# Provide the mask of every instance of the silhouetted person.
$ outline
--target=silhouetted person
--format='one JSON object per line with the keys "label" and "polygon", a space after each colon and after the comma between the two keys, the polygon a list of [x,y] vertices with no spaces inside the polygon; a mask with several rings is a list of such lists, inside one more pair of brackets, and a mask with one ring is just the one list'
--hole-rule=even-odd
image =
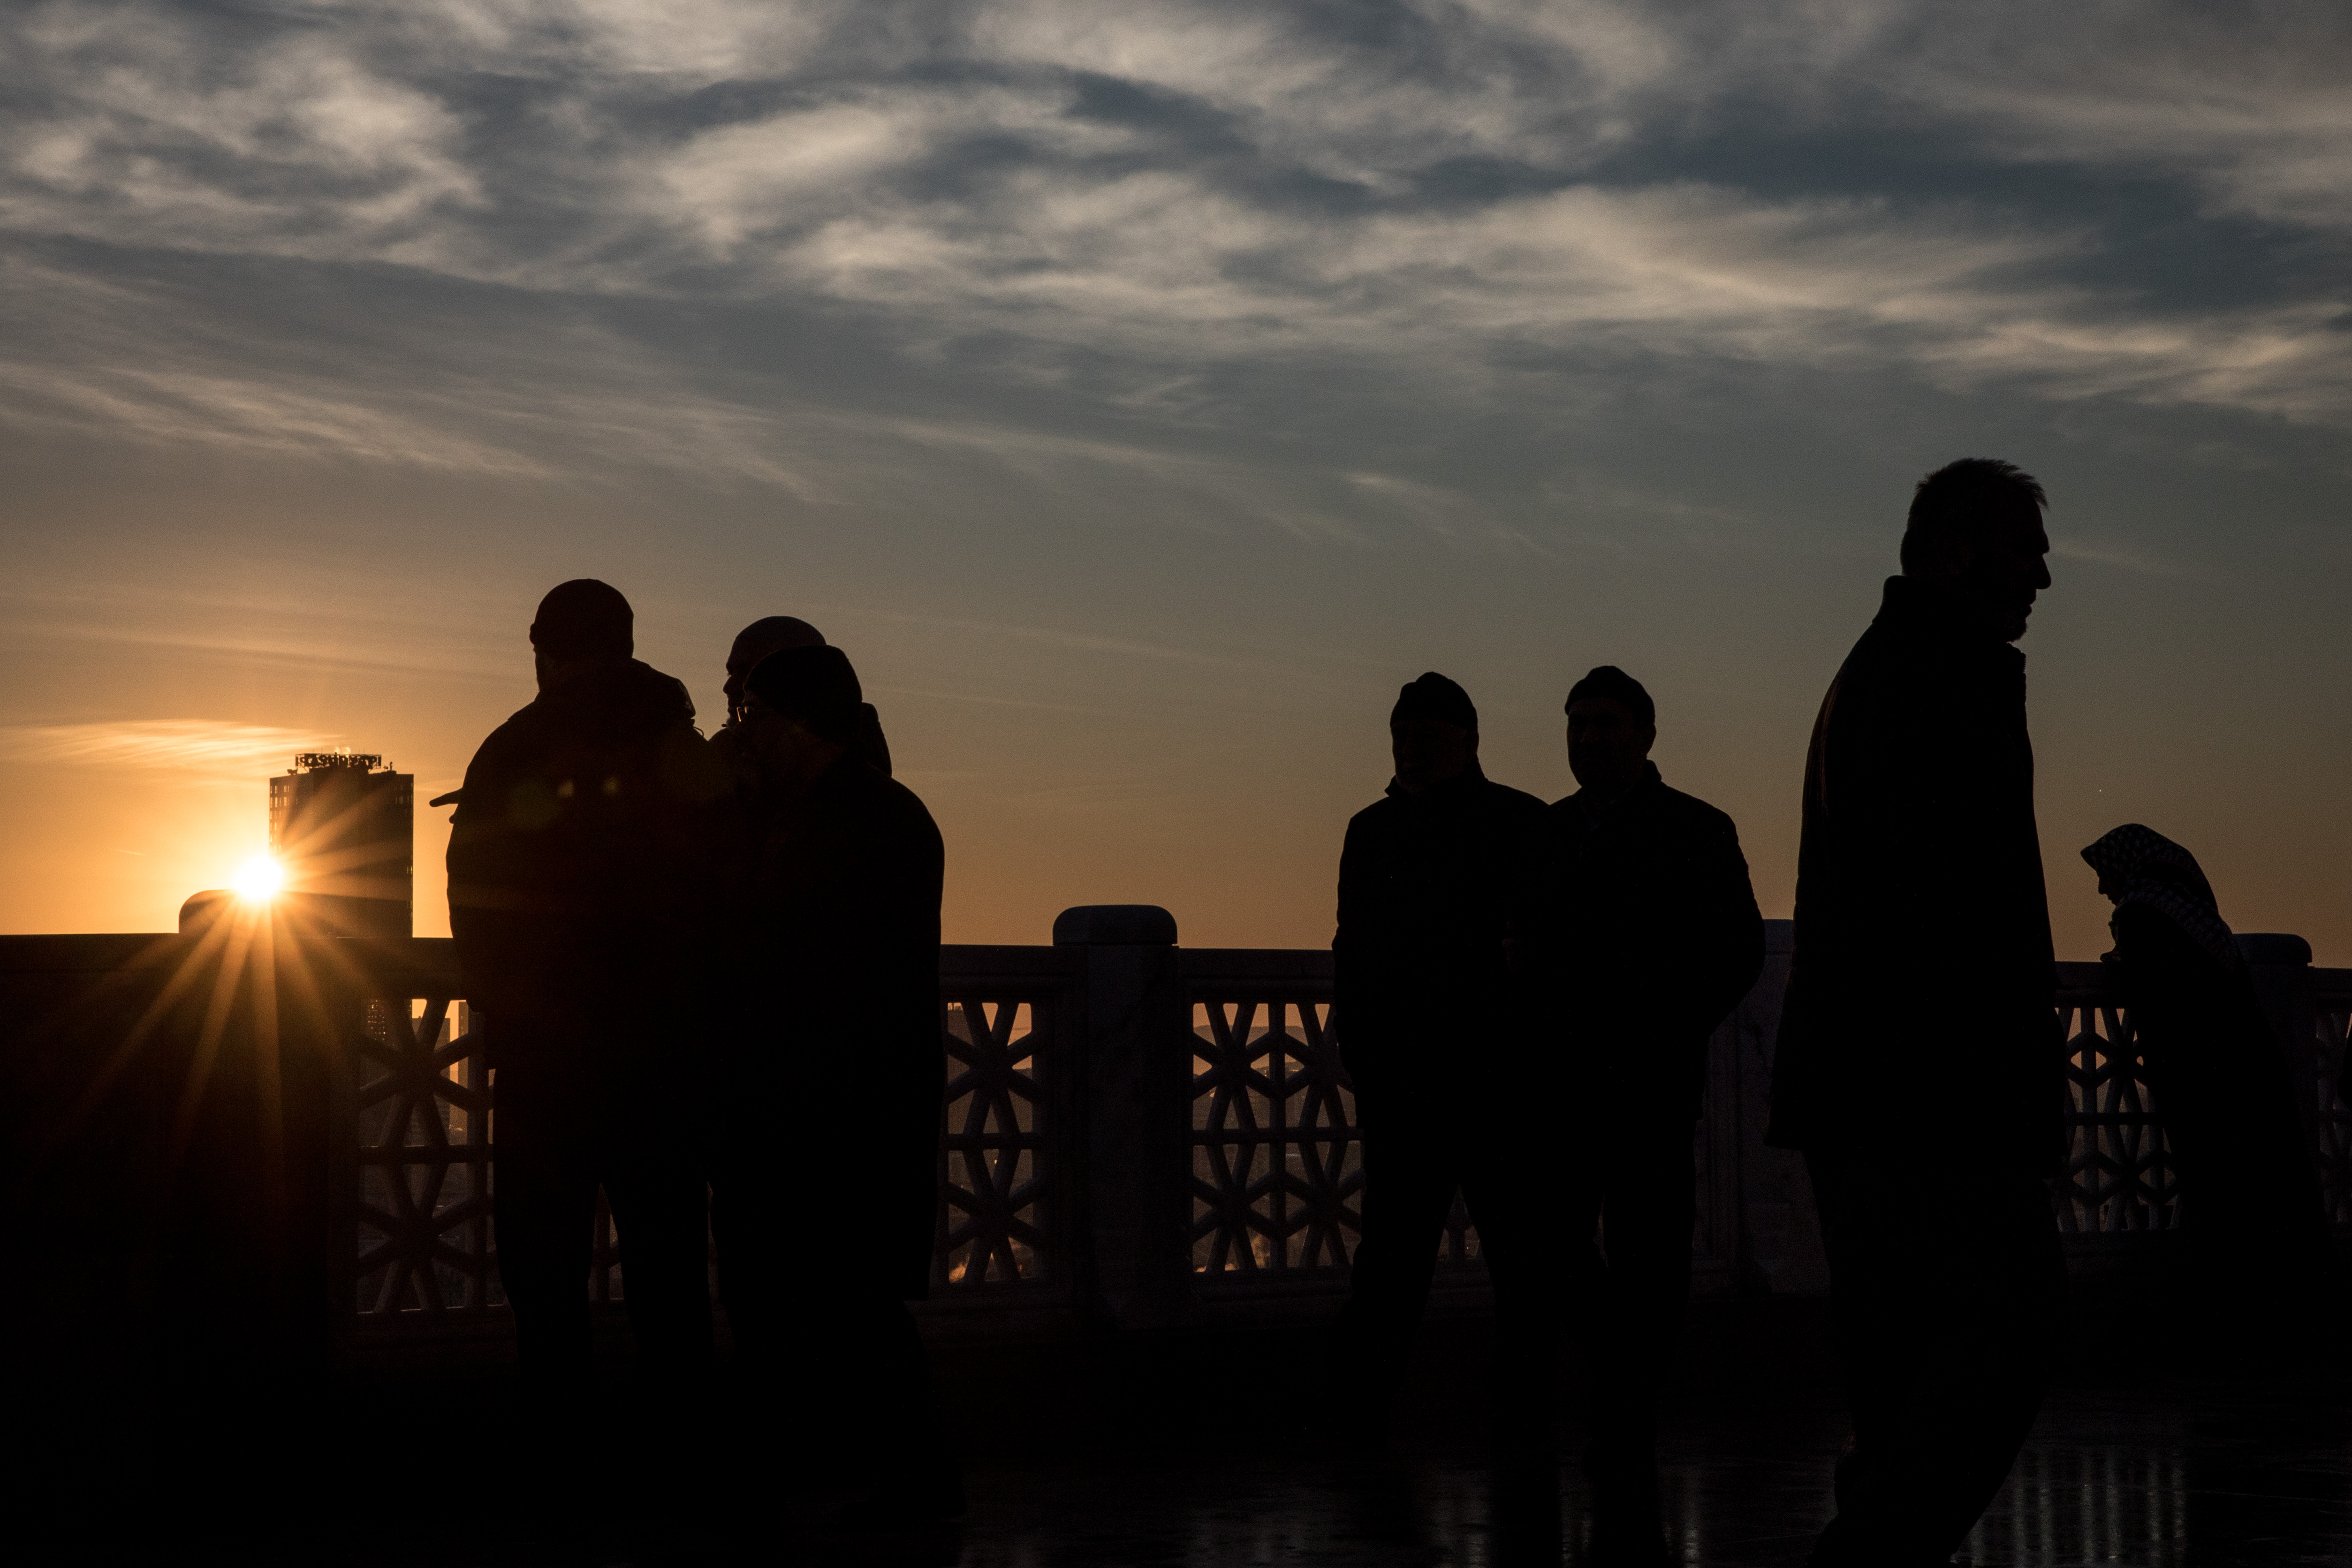
{"label": "silhouetted person", "polygon": [[2131,1019],[2179,1180],[2191,1293],[2202,1320],[2199,1338],[2216,1340],[2242,1354],[2250,1331],[2266,1340],[2283,1314],[2310,1309],[2327,1268],[2331,1231],[2285,1060],[2253,988],[2252,973],[2194,857],[2187,849],[2141,825],[2116,827],[2081,852],[2116,907],[2110,925],[2116,944],[2104,961]]}
{"label": "silhouetted person", "polygon": [[1556,1240],[1548,1222],[1551,1179],[1538,1151],[1548,1115],[1549,1052],[1530,1044],[1528,980],[1514,971],[1505,943],[1532,941],[1539,930],[1549,829],[1542,801],[1486,779],[1479,767],[1476,710],[1460,685],[1432,672],[1404,686],[1390,718],[1395,773],[1385,799],[1359,812],[1348,826],[1339,873],[1335,1012],[1361,1131],[1365,1184],[1350,1300],[1334,1325],[1335,1352],[1373,1436],[1395,1391],[1432,1284],[1439,1246],[1457,1186],[1465,1195],[1494,1284],[1497,1338],[1495,1380],[1499,1415],[1522,1430],[1544,1417],[1555,1382],[1558,1310]]}
{"label": "silhouetted person", "polygon": [[[823,634],[810,623],[791,616],[770,616],[752,622],[737,634],[727,658],[724,691],[730,718],[714,741],[731,763],[737,762],[734,732],[740,722],[750,673],[770,654],[788,649],[826,646]],[[870,704],[860,702],[858,728],[852,748],[887,778],[893,773],[889,750],[876,708]]]}
{"label": "silhouetted person", "polygon": [[1567,1030],[1568,1238],[1571,1309],[1593,1400],[1586,1467],[1595,1485],[1594,1553],[1606,1562],[1663,1562],[1654,1458],[1654,1399],[1688,1304],[1695,1207],[1694,1139],[1711,1034],[1753,985],[1763,960],[1763,928],[1733,822],[1725,813],[1666,786],[1648,756],[1656,736],[1654,705],[1643,686],[1614,666],[1600,666],[1573,685],[1565,704],[1569,760],[1580,789],[1553,805],[1560,867],[1559,984]]}
{"label": "silhouetted person", "polygon": [[604,1186],[625,1255],[625,1299],[644,1365],[659,1374],[693,1374],[711,1356],[703,1142],[698,1120],[709,1029],[695,1007],[714,978],[709,955],[729,783],[694,725],[694,706],[681,683],[633,658],[633,614],[624,596],[600,581],[575,579],[549,591],[530,629],[541,693],[484,741],[467,768],[447,854],[451,927],[468,998],[486,1021],[496,1092],[495,1213],[499,1266],[527,1381],[541,1390],[579,1381],[590,1366],[590,1312],[586,1292],[595,1195]]}
{"label": "silhouetted person", "polygon": [[749,676],[740,736],[758,772],[751,884],[739,977],[750,1001],[727,1067],[714,1184],[722,1290],[740,1358],[755,1387],[785,1404],[775,1418],[817,1438],[829,1457],[853,1463],[873,1482],[872,1509],[882,1518],[938,1519],[961,1511],[961,1491],[944,1443],[921,1343],[906,1301],[928,1294],[937,1210],[938,1154],[945,1080],[939,978],[943,842],[922,800],[860,755],[862,692],[847,658],[835,647],[803,646],[770,654]]}
{"label": "silhouetted person", "polygon": [[1902,543],[1903,575],[1886,581],[1882,610],[1833,680],[1813,730],[1806,772],[1791,973],[1777,1046],[1769,1143],[1804,1151],[1831,1264],[1834,1331],[1854,1424],[1853,1450],[1837,1468],[1837,1516],[1814,1550],[1815,1564],[1945,1562],[2002,1482],[2038,1409],[2059,1335],[2064,1274],[2046,1181],[2064,1157],[2064,1053],[2054,1007],[2055,975],[2035,819],[2022,654],[2012,647],[2048,578],[2040,485],[2009,464],[1969,458],[1937,470],[1916,486]]}

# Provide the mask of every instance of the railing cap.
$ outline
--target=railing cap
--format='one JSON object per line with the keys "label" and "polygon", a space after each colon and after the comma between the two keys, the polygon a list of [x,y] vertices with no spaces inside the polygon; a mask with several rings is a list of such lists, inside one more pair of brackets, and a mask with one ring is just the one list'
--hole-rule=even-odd
{"label": "railing cap", "polygon": [[2234,936],[2242,954],[2250,965],[2308,966],[2312,961],[2313,953],[2308,941],[2296,934],[2240,933]]}
{"label": "railing cap", "polygon": [[236,897],[236,894],[228,890],[208,890],[197,892],[185,900],[179,913],[177,928],[180,935],[195,935],[232,906]]}
{"label": "railing cap", "polygon": [[1120,946],[1141,945],[1174,946],[1179,935],[1173,914],[1157,905],[1110,904],[1077,906],[1065,910],[1056,918],[1051,930],[1054,946]]}

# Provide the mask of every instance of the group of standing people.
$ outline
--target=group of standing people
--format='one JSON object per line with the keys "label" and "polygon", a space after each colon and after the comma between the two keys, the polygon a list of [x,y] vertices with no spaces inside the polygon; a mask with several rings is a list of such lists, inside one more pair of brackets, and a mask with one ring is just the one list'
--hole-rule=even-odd
{"label": "group of standing people", "polygon": [[[1815,1568],[1907,1568],[1948,1560],[2007,1476],[2043,1396],[2062,1339],[2065,1274],[2049,1184],[2066,1158],[2067,1062],[2034,806],[2021,634],[2047,574],[2042,487],[2010,463],[1964,458],[1919,482],[1880,610],[1821,705],[1807,758],[1790,975],[1776,1040],[1767,1144],[1802,1152],[1832,1272],[1833,1333],[1854,1426]],[[1695,1207],[1693,1149],[1708,1040],[1759,973],[1763,932],[1730,819],[1667,786],[1646,757],[1657,731],[1650,695],[1622,670],[1601,666],[1567,694],[1567,745],[1579,791],[1549,806],[1483,777],[1475,706],[1457,685],[1433,672],[1403,688],[1391,719],[1396,773],[1387,796],[1351,821],[1340,869],[1337,1008],[1364,1148],[1363,1235],[1336,1338],[1376,1425],[1423,1308],[1456,1186],[1477,1227],[1496,1297],[1496,1415],[1505,1427],[1546,1425],[1561,1329],[1574,1333],[1587,1370],[1595,1563],[1662,1563],[1654,1406],[1687,1305]],[[2183,1326],[2230,1336],[2227,1304],[2315,1287],[2327,1265],[2328,1228],[2284,1068],[2241,954],[2191,854],[2144,827],[2126,825],[2083,852],[2117,908],[2110,972],[2133,1016],[2212,1309]]]}
{"label": "group of standing people", "polygon": [[590,1368],[592,1218],[601,1186],[626,1251],[625,1299],[643,1364],[658,1385],[696,1391],[714,1357],[709,1270],[712,1240],[738,1364],[759,1399],[788,1391],[793,1430],[824,1433],[827,1458],[851,1466],[877,1515],[923,1520],[961,1511],[961,1488],[907,1301],[923,1295],[930,1271],[944,1064],[940,1038],[939,955],[943,843],[921,800],[890,777],[888,746],[847,657],[803,621],[775,616],[746,627],[728,653],[726,725],[706,739],[683,683],[635,659],[632,608],[606,583],[575,579],[546,595],[530,629],[540,695],[482,743],[458,792],[448,854],[451,927],[468,997],[482,1017],[496,1084],[498,1265],[515,1319],[523,1380],[541,1414],[572,1420]]}
{"label": "group of standing people", "polygon": [[1354,1429],[1376,1433],[1404,1366],[1457,1187],[1467,1205],[1496,1291],[1496,1415],[1507,1437],[1548,1434],[1562,1329],[1573,1330],[1590,1368],[1595,1554],[1632,1561],[1660,1551],[1653,1408],[1689,1294],[1695,1201],[1693,1143],[1710,1034],[1753,985],[1764,958],[1763,927],[1731,819],[1666,784],[1648,757],[1657,733],[1654,701],[1635,678],[1603,665],[1571,686],[1565,704],[1568,758],[1580,789],[1552,805],[1484,776],[1475,706],[1459,685],[1433,671],[1403,687],[1390,721],[1396,773],[1386,796],[1349,822],[1339,873],[1336,1009],[1363,1140],[1362,1229],[1349,1301],[1335,1326],[1334,1354],[1360,1403]]}
{"label": "group of standing people", "polygon": [[[740,1361],[859,1457],[883,1510],[936,1519],[962,1507],[911,1315],[930,1270],[943,1069],[938,981],[942,843],[922,802],[890,777],[889,749],[846,657],[803,622],[778,616],[745,628],[727,657],[728,723],[705,740],[682,684],[634,659],[630,607],[608,585],[582,579],[549,593],[531,629],[541,695],[487,739],[466,775],[448,852],[452,931],[497,1072],[499,1259],[531,1385],[573,1388],[588,1368],[590,1216],[601,1184],[627,1248],[626,1302],[646,1365],[688,1382],[712,1359],[705,1217]],[[1436,672],[1404,685],[1390,718],[1394,779],[1349,825],[1339,870],[1336,1010],[1365,1160],[1360,1244],[1330,1345],[1360,1431],[1377,1432],[1404,1368],[1457,1189],[1476,1226],[1496,1292],[1496,1413],[1506,1430],[1547,1432],[1562,1335],[1575,1337],[1588,1369],[1595,1563],[1663,1563],[1654,1414],[1690,1295],[1695,1147],[1709,1040],[1759,974],[1764,932],[1732,820],[1667,784],[1651,760],[1658,714],[1638,680],[1602,665],[1568,691],[1565,741],[1578,791],[1550,805],[1483,775],[1475,705]],[[1899,1568],[1947,1560],[2007,1475],[2040,1404],[2060,1340],[2064,1274],[2048,1183],[2065,1157],[2067,1090],[2018,640],[2048,578],[2042,486],[2009,463],[1967,458],[1919,482],[1885,600],[1822,701],[1806,763],[1792,964],[1775,1053],[1769,1144],[1802,1152],[1832,1270],[1833,1330],[1855,1429],[1814,1564]],[[2084,852],[2116,906],[2115,970],[2136,1019],[2191,1213],[2219,1269],[2324,1257],[2327,1230],[2284,1070],[2237,947],[2191,855],[2133,825]]]}

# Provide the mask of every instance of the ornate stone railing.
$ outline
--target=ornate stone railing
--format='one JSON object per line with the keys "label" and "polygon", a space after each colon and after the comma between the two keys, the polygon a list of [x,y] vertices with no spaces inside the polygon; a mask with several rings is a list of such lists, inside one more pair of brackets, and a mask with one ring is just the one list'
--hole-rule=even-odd
{"label": "ornate stone railing", "polygon": [[2314,1144],[2329,1214],[2340,1233],[2352,1226],[2352,1082],[2347,1082],[2347,1064],[2352,1064],[2352,969],[2310,969],[2311,989],[2308,1009],[2291,1010],[2291,1031],[2305,1016],[2309,1019],[2310,1061],[2296,1064],[2298,1078],[2310,1082]]}
{"label": "ornate stone railing", "polygon": [[2062,964],[2058,1005],[2068,1045],[2066,1071],[2072,1138],[2069,1163],[2053,1189],[2053,1204],[2062,1234],[2071,1238],[2091,1238],[2172,1229],[2179,1207],[2168,1143],[2138,1060],[2128,1015],[2105,989],[2097,964]]}
{"label": "ornate stone railing", "polygon": [[[343,1046],[352,1110],[346,1135],[354,1199],[353,1314],[362,1330],[422,1318],[477,1317],[502,1309],[489,1204],[495,1146],[494,1086],[485,1051],[488,1028],[474,1029],[446,940],[415,939],[377,970]],[[1083,963],[1064,948],[948,947],[943,953],[942,1048],[949,1065],[940,1158],[941,1201],[932,1281],[934,1298],[952,1301],[1019,1300],[1066,1282],[1071,1172],[1066,1125],[1076,1042],[1069,1037]],[[588,1292],[600,1304],[625,1295],[620,1242],[600,1193]]]}
{"label": "ornate stone railing", "polygon": [[[1328,1308],[1360,1234],[1362,1166],[1327,950],[1181,949],[1163,911],[1118,908],[1070,911],[1050,946],[944,948],[942,1045],[950,1073],[939,1157],[942,1196],[929,1316],[980,1333],[1012,1320],[1125,1328]],[[145,1194],[140,1224],[160,1255],[195,1247],[203,1270],[296,1292],[279,1316],[319,1325],[364,1359],[377,1346],[497,1340],[505,1331],[489,1202],[497,1131],[484,1034],[461,996],[446,941],[303,943],[215,931],[179,938],[0,938],[0,998],[10,1009],[8,1073],[33,1135],[11,1197],[58,1188],[79,1147],[100,1134],[136,1146],[111,1165],[159,1187],[198,1181],[219,1242],[187,1242],[162,1194]],[[1766,974],[1715,1038],[1696,1148],[1701,1175],[1694,1264],[1701,1290],[1812,1291],[1826,1281],[1800,1161],[1760,1142],[1785,960],[1786,924],[1772,922]],[[2158,1112],[2140,1075],[2128,1017],[2105,991],[2098,965],[2061,965],[2075,1144],[2054,1198],[2061,1226],[2079,1251],[2173,1229],[2179,1211]],[[2337,1092],[2352,1023],[2352,970],[2314,970],[2296,938],[2252,938],[2259,987],[2288,1051],[2335,1218],[2352,1224],[2352,1112]],[[1442,1247],[1440,1284],[1458,1293],[1483,1288],[1476,1234],[1458,1207]],[[626,1293],[620,1246],[600,1207],[590,1293],[604,1302]]]}

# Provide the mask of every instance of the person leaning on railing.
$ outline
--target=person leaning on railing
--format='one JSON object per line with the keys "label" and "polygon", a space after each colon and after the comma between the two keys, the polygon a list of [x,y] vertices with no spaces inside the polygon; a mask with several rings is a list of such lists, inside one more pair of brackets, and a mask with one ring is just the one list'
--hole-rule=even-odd
{"label": "person leaning on railing", "polygon": [[709,1033],[692,1004],[709,991],[714,891],[722,873],[730,784],[695,727],[693,704],[680,682],[633,658],[633,613],[622,594],[595,580],[573,580],[548,593],[530,629],[540,694],[483,742],[467,768],[447,852],[450,921],[467,997],[486,1023],[496,1094],[495,1215],[500,1276],[514,1313],[521,1371],[535,1392],[577,1391],[590,1369],[591,1327],[586,1291],[595,1195],[604,1186],[626,1257],[625,1302],[644,1365],[659,1373],[690,1376],[711,1359],[698,1070]]}
{"label": "person leaning on railing", "polygon": [[1842,665],[1820,709],[1806,765],[1791,968],[1776,1048],[1768,1144],[1802,1150],[1815,1194],[1832,1275],[1833,1327],[1854,1426],[1853,1451],[1838,1465],[1836,1516],[1815,1547],[1814,1565],[1945,1562],[2001,1485],[2039,1407],[2059,1342],[2065,1276],[2047,1184],[2064,1156],[2064,1046],[2055,1010],[2056,976],[2036,828],[2023,655],[2016,649],[2039,591],[2049,586],[2041,486],[2008,463],[1966,458],[1919,483],[1880,612]]}
{"label": "person leaning on railing", "polygon": [[2262,1008],[2248,964],[2195,857],[2186,848],[2137,823],[2111,830],[2081,853],[2116,908],[2110,924],[2116,946],[2102,960],[2129,1016],[2179,1186],[2189,1315],[2181,1333],[2224,1364],[2301,1350],[2270,1331],[2281,1320],[2325,1311],[2321,1292],[2330,1270],[2331,1231],[2286,1061]]}
{"label": "person leaning on railing", "polygon": [[748,675],[739,737],[751,773],[748,890],[733,979],[738,1012],[721,1079],[712,1182],[721,1291],[751,1404],[747,1431],[799,1435],[802,1462],[846,1467],[866,1493],[858,1510],[875,1523],[933,1521],[961,1512],[964,1500],[908,1301],[927,1295],[937,1209],[937,1151],[945,1078],[939,977],[944,847],[924,802],[875,767],[858,745],[868,710],[849,660],[837,647],[803,644],[770,654]]}
{"label": "person leaning on railing", "polygon": [[1763,926],[1731,818],[1666,784],[1648,757],[1656,737],[1654,703],[1639,682],[1614,666],[1598,666],[1573,685],[1564,705],[1570,764],[1580,788],[1550,808],[1559,836],[1559,1009],[1568,1064],[1564,1110],[1570,1312],[1593,1393],[1586,1469],[1594,1484],[1593,1552],[1614,1563],[1664,1561],[1654,1445],[1654,1402],[1688,1304],[1696,1207],[1694,1145],[1710,1036],[1754,983],[1764,959]]}

